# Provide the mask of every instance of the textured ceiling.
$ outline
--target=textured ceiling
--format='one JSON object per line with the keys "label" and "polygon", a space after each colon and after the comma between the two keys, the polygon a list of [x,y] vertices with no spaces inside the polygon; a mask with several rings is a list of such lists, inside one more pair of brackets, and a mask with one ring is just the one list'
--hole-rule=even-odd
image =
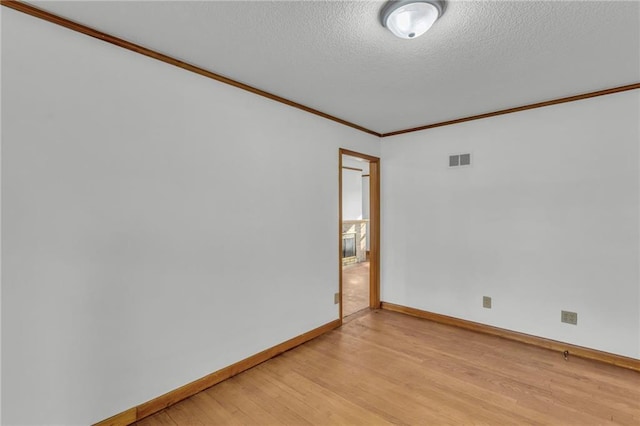
{"label": "textured ceiling", "polygon": [[378,15],[384,1],[202,1],[198,2],[184,1],[30,1],[40,8],[274,94],[382,133],[633,83],[640,81],[640,2],[548,1],[450,1],[442,18],[423,36],[414,40],[399,40],[379,24]]}

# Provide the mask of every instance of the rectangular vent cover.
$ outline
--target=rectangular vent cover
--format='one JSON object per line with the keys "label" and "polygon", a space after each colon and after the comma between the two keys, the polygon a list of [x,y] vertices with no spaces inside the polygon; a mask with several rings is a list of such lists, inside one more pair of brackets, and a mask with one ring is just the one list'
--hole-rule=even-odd
{"label": "rectangular vent cover", "polygon": [[565,311],[561,311],[561,322],[569,324],[577,325],[577,313],[575,312]]}
{"label": "rectangular vent cover", "polygon": [[470,153],[467,153],[463,154],[449,155],[449,167],[471,166],[471,155]]}
{"label": "rectangular vent cover", "polygon": [[492,301],[491,297],[485,296],[483,296],[483,308],[486,308],[491,309],[492,307]]}

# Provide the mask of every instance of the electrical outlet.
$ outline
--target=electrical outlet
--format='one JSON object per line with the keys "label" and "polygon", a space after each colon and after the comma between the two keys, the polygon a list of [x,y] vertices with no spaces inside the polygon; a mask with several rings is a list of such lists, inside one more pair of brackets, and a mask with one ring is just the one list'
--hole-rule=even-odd
{"label": "electrical outlet", "polygon": [[491,297],[485,296],[483,296],[483,308],[491,309],[492,307],[492,301]]}
{"label": "electrical outlet", "polygon": [[561,322],[574,325],[577,325],[577,315],[579,315],[575,312],[565,311],[561,311]]}
{"label": "electrical outlet", "polygon": [[340,299],[339,297],[339,293],[335,293],[334,296],[334,304],[338,304]]}

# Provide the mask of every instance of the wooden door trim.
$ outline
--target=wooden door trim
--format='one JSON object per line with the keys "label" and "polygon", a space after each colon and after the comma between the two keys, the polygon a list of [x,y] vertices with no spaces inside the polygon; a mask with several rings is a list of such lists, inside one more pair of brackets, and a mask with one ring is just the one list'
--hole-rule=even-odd
{"label": "wooden door trim", "polygon": [[339,320],[342,325],[343,318],[343,288],[342,265],[342,223],[343,219],[342,210],[343,207],[342,198],[343,191],[342,190],[343,183],[342,172],[343,168],[342,163],[342,149],[339,149],[338,175],[339,181],[339,199],[338,208],[339,212],[338,229],[338,264],[339,290],[338,294],[339,316]]}
{"label": "wooden door trim", "polygon": [[355,157],[367,160],[370,162],[379,162],[381,158],[353,151],[342,148],[340,148],[340,155],[346,155]]}
{"label": "wooden door trim", "polygon": [[369,175],[370,180],[369,191],[370,216],[369,221],[370,255],[369,298],[369,307],[373,309],[380,309],[380,158],[346,149],[340,148],[339,153],[338,174],[339,172],[339,208],[338,241],[339,293],[339,320],[343,321],[343,290],[342,267],[342,224],[343,220],[342,213],[342,171],[343,167],[342,156],[346,155],[363,159],[369,162]]}
{"label": "wooden door trim", "polygon": [[374,161],[370,161],[369,165],[370,175],[370,183],[369,187],[370,197],[370,275],[370,308],[379,309],[381,305],[380,290],[380,206],[381,202],[380,197],[380,159]]}
{"label": "wooden door trim", "polygon": [[363,169],[357,168],[346,166],[342,166],[342,169],[346,169],[350,170],[363,172]]}

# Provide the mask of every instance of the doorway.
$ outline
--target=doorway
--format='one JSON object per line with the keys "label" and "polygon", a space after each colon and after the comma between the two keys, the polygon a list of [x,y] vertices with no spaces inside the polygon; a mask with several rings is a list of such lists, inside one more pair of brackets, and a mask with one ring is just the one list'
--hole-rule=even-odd
{"label": "doorway", "polygon": [[380,307],[379,273],[380,197],[379,158],[343,149],[339,149],[339,248],[340,286],[339,299],[341,320],[362,310]]}

